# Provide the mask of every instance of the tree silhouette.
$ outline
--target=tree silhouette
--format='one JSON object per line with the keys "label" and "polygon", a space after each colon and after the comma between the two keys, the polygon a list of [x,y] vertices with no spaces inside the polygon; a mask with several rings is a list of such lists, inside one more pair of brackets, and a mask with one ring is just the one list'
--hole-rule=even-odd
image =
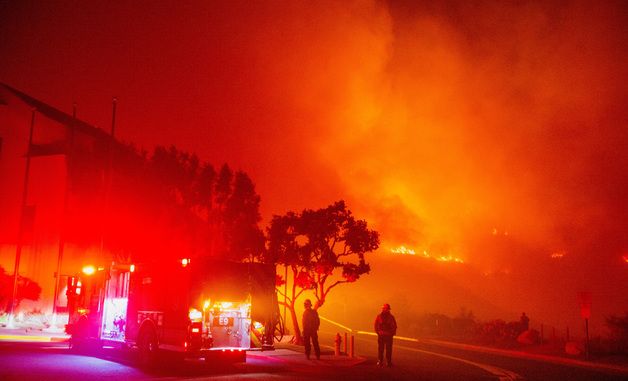
{"label": "tree silhouette", "polygon": [[[283,216],[274,216],[267,231],[268,243],[267,260],[290,267],[294,281],[287,295],[278,287],[278,293],[286,297],[285,305],[290,311],[293,322],[296,342],[300,344],[302,340],[295,308],[297,300],[307,290],[313,291],[316,299],[315,310],[323,306],[331,290],[340,284],[354,282],[362,275],[370,271],[370,266],[365,260],[365,254],[379,248],[379,233],[368,229],[366,221],[355,219],[350,210],[346,208],[345,202],[341,200],[325,208],[314,210],[304,209],[300,214],[289,212]],[[278,277],[277,286],[284,284],[285,280]]]}
{"label": "tree silhouette", "polygon": [[229,198],[226,200],[224,214],[226,240],[229,244],[227,252],[233,257],[247,257],[252,258],[261,254],[264,249],[264,236],[262,230],[258,227],[261,217],[259,212],[260,198],[255,192],[255,188],[253,183],[246,173],[239,171],[234,175],[232,192]]}
{"label": "tree silhouette", "polygon": [[[255,190],[254,184],[247,174],[241,171],[233,172],[227,164],[222,165],[218,173],[210,164],[200,163],[197,157],[174,148],[157,147],[150,161],[150,168],[160,184],[161,196],[177,207],[171,209],[169,213],[174,224],[202,238],[193,237],[202,251],[209,256],[219,256],[225,259],[238,260],[259,258],[264,249],[264,239],[262,230],[258,226],[261,219],[259,211],[260,199]],[[204,232],[198,234],[198,228]]]}

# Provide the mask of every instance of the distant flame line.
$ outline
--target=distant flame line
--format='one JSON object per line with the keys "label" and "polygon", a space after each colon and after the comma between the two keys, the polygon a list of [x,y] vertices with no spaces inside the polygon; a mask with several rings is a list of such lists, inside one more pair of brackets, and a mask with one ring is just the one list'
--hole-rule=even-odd
{"label": "distant flame line", "polygon": [[[458,258],[451,255],[443,256],[432,256],[426,251],[428,250],[423,250],[421,256],[424,258],[428,258],[433,259],[440,262],[447,262],[464,263],[464,260]],[[416,255],[416,251],[412,249],[406,247],[402,245],[396,248],[390,249],[390,252],[395,254],[410,255]]]}

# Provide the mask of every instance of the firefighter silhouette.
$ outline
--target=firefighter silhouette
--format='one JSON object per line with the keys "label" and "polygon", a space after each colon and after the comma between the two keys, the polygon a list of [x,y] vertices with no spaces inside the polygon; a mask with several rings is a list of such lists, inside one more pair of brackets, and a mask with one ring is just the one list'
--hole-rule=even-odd
{"label": "firefighter silhouette", "polygon": [[374,325],[374,329],[378,336],[378,366],[384,366],[384,349],[386,353],[386,362],[388,367],[392,367],[392,352],[393,338],[396,333],[397,325],[395,318],[390,312],[390,305],[387,303],[382,306],[382,311],[376,318]]}
{"label": "firefighter silhouette", "polygon": [[305,344],[305,353],[308,360],[310,357],[311,349],[310,340],[314,348],[315,354],[317,359],[320,359],[320,350],[317,331],[318,331],[320,324],[320,320],[317,311],[312,308],[312,302],[307,298],[304,303],[305,310],[304,311],[302,320],[303,332],[303,336]]}
{"label": "firefighter silhouette", "polygon": [[115,317],[113,323],[116,328],[117,328],[118,332],[123,333],[126,322],[126,321],[122,315],[119,315]]}

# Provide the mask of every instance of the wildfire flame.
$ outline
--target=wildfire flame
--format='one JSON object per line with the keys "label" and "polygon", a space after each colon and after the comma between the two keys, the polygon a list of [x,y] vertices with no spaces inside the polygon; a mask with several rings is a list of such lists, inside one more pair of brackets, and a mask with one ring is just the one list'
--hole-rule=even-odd
{"label": "wildfire flame", "polygon": [[398,246],[400,247],[391,249],[391,252],[397,254],[403,254],[414,255],[416,254],[414,250],[406,248],[405,246]]}
{"label": "wildfire flame", "polygon": [[448,256],[442,256],[434,258],[438,261],[445,262],[447,262],[464,263],[464,261],[462,259],[454,257],[450,255]]}
{"label": "wildfire flame", "polygon": [[[444,262],[465,263],[461,258],[455,257],[450,254],[450,255],[433,256],[429,254],[427,250],[423,250],[421,257],[429,259],[433,259],[440,262]],[[416,251],[407,247],[402,245],[396,248],[390,249],[390,252],[395,254],[410,255],[416,255]]]}

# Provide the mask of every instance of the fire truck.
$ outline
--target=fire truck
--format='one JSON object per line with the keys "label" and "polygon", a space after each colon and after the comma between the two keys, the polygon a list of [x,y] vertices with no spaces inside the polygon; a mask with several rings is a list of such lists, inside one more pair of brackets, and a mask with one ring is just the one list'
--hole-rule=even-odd
{"label": "fire truck", "polygon": [[180,260],[126,264],[113,263],[108,266],[85,266],[81,274],[69,278],[67,291],[69,316],[66,331],[71,335],[70,346],[79,349],[97,346],[137,347],[141,365],[153,365],[161,353],[175,353],[181,356],[233,362],[245,361],[247,350],[273,349],[273,334],[280,330],[279,312],[275,290],[275,267],[259,263],[241,263],[202,259],[185,258]]}

